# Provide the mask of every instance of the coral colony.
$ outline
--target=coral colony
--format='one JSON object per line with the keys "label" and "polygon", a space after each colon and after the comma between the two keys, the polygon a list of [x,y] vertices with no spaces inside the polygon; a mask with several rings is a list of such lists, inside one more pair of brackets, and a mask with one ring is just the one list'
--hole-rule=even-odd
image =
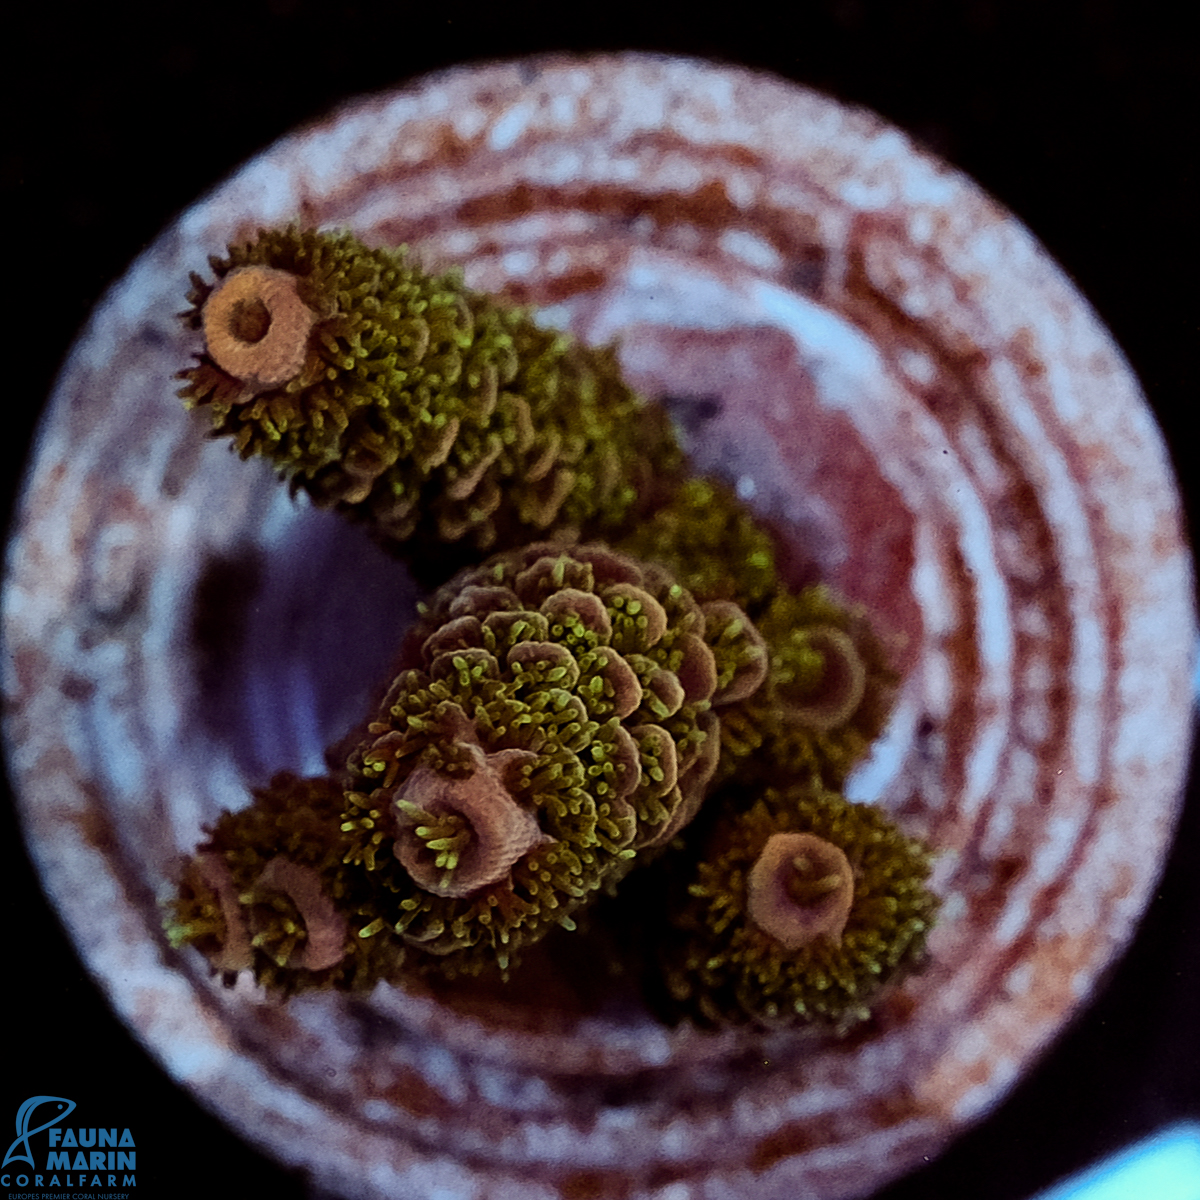
{"label": "coral colony", "polygon": [[773,536],[722,483],[690,476],[666,416],[623,383],[613,355],[536,326],[529,313],[468,289],[455,271],[431,277],[399,251],[369,249],[350,236],[292,229],[268,232],[212,261],[213,282],[194,276],[186,322],[204,334],[205,348],[181,392],[240,453],[269,458],[292,488],[362,524],[430,586],[377,709],[330,753],[327,777],[276,776],[242,811],[224,812],[184,871],[167,926],[173,943],[195,945],[228,980],[242,969],[282,996],[313,988],[364,989],[477,976],[503,990],[528,951],[554,930],[561,940],[630,893],[654,898],[635,913],[646,999],[664,1019],[708,1026],[814,1024],[841,1031],[864,1019],[883,989],[920,965],[935,912],[926,853],[872,806],[847,802],[837,791],[883,725],[894,680],[868,625],[818,586],[792,592],[777,573]]}

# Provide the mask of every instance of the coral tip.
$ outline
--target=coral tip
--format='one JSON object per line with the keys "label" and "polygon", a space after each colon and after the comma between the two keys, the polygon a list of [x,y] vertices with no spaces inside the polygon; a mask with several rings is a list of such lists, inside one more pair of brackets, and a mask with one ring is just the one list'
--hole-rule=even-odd
{"label": "coral tip", "polygon": [[747,909],[751,922],[790,951],[798,950],[823,937],[835,943],[840,941],[850,913],[854,897],[853,871],[843,851],[835,845],[810,833],[776,833],[771,836],[749,872],[747,883]]}
{"label": "coral tip", "polygon": [[208,354],[221,369],[256,390],[280,386],[299,374],[304,365],[310,334],[318,316],[303,303],[297,291],[297,277],[289,272],[264,266],[246,266],[230,272],[212,293],[203,307],[202,321]]}
{"label": "coral tip", "polygon": [[416,768],[397,797],[398,831],[395,846],[396,856],[419,886],[440,896],[463,897],[506,878],[512,866],[535,846],[552,840],[541,832],[534,814],[516,804],[509,787],[522,766],[536,761],[536,754],[513,748],[485,756],[478,746],[471,746],[473,772],[462,779],[449,778],[426,766]]}

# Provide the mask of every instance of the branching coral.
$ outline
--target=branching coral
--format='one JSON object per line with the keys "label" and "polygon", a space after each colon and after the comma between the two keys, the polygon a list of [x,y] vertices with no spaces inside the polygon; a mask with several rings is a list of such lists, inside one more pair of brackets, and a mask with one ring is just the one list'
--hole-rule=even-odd
{"label": "branching coral", "polygon": [[890,707],[895,678],[886,664],[882,649],[864,619],[838,604],[823,587],[810,587],[799,593],[778,591],[755,624],[768,649],[770,663],[763,686],[724,711],[722,723],[723,750],[722,777],[766,782],[779,777],[820,779],[838,788],[881,731]]}
{"label": "branching coral", "polygon": [[184,399],[210,413],[214,432],[229,437],[242,456],[263,455],[299,490],[362,521],[391,544],[465,541],[481,549],[518,545],[553,530],[592,534],[618,529],[653,490],[652,482],[676,476],[681,462],[668,422],[624,385],[610,351],[585,348],[565,335],[542,329],[526,313],[466,288],[459,273],[425,274],[400,250],[369,249],[351,236],[290,229],[268,232],[212,261],[215,284],[194,276],[186,322],[205,333],[206,349],[196,366],[182,373]]}
{"label": "branching coral", "polygon": [[773,539],[727,486],[714,480],[694,478],[686,480],[668,501],[617,543],[620,549],[639,558],[664,564],[699,600],[729,599],[754,612],[779,588]]}
{"label": "branching coral", "polygon": [[705,611],[666,572],[594,545],[566,548],[545,544],[507,553],[463,573],[430,598],[408,640],[404,667],[348,764],[347,860],[377,878],[385,923],[411,945],[443,958],[440,968],[450,973],[476,971],[493,962],[507,969],[514,951],[562,924],[600,888],[621,878],[639,853],[662,846],[695,815],[717,763],[719,692],[752,689],[766,671],[750,622],[727,602],[717,612],[710,645]]}
{"label": "branching coral", "polygon": [[767,790],[748,811],[727,813],[718,823],[686,892],[676,897],[670,917],[674,936],[663,936],[667,986],[679,1011],[707,1024],[752,1023],[768,1026],[805,1020],[844,1029],[868,1017],[868,1006],[883,988],[920,964],[937,903],[925,885],[929,867],[927,854],[873,806],[853,804],[815,784]]}
{"label": "branching coral", "polygon": [[[666,417],[623,384],[611,350],[592,350],[538,326],[529,314],[469,290],[456,272],[430,276],[399,251],[368,249],[352,236],[291,229],[266,233],[212,261],[213,283],[194,276],[187,321],[206,343],[181,392],[243,456],[265,456],[296,489],[360,522],[430,583],[479,558],[421,605],[380,709],[327,755],[334,776],[307,781],[280,775],[242,812],[224,814],[185,871],[168,930],[174,944],[193,944],[225,975],[250,968],[261,983],[284,994],[310,987],[361,988],[426,975],[445,982],[490,970],[507,979],[521,953],[619,885],[635,864],[664,859],[647,893],[664,897],[659,966],[676,1016],[713,1024],[811,1022],[842,1030],[861,1020],[880,989],[919,962],[934,910],[924,853],[871,807],[849,804],[834,792],[883,727],[894,681],[869,626],[818,586],[792,593],[777,570],[775,537],[724,483],[687,477]],[[720,797],[688,838],[680,836],[716,788]]]}
{"label": "branching coral", "polygon": [[836,601],[826,589],[817,585],[793,593],[778,576],[773,538],[742,501],[723,485],[703,478],[687,480],[665,505],[618,543],[622,550],[666,565],[706,606],[711,629],[719,619],[719,603],[736,601],[736,612],[753,615],[753,645],[744,641],[743,650],[754,661],[753,686],[727,693],[722,718],[723,760],[719,777],[763,781],[777,777],[820,778],[839,787],[882,729],[891,705],[894,677],[865,619]]}
{"label": "branching coral", "polygon": [[173,945],[195,944],[222,973],[251,968],[260,982],[287,993],[322,986],[361,987],[394,968],[402,954],[383,962],[384,948],[369,946],[353,936],[355,913],[375,906],[368,887],[343,868],[336,832],[344,797],[339,783],[327,778],[302,779],[283,773],[254,794],[254,804],[236,813],[224,812],[197,854],[187,865],[167,929]]}

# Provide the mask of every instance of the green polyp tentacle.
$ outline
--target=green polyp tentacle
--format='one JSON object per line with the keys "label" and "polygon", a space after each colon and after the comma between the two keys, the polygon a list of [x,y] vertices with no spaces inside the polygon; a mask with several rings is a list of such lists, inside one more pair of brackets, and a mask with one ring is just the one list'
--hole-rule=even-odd
{"label": "green polyp tentacle", "polygon": [[298,950],[307,936],[305,925],[293,901],[281,892],[271,892],[264,896],[251,892],[240,898],[247,910],[253,934],[251,944],[265,953],[277,967],[286,968],[298,955]]}
{"label": "green polyp tentacle", "polygon": [[451,811],[432,813],[402,799],[394,801],[397,810],[410,820],[416,823],[412,831],[435,859],[435,865],[446,872],[447,879],[458,865],[461,855],[471,843],[473,835],[471,825],[461,814]]}
{"label": "green polyp tentacle", "polygon": [[636,557],[664,564],[698,600],[728,599],[746,607],[753,615],[779,586],[774,540],[753,515],[750,509],[725,485],[714,480],[693,478],[683,482],[671,499],[650,518],[622,537],[618,546]]}
{"label": "green polyp tentacle", "polygon": [[804,856],[798,856],[792,860],[793,870],[784,885],[789,896],[799,904],[805,906],[814,904],[837,890],[843,883],[842,875],[835,873],[822,873],[819,864]]}

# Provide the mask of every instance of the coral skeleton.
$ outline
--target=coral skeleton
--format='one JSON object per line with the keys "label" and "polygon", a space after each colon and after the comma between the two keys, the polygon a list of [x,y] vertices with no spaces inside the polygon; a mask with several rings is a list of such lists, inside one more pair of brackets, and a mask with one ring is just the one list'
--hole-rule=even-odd
{"label": "coral skeleton", "polygon": [[349,234],[269,230],[211,260],[212,281],[193,276],[185,322],[205,339],[180,395],[243,455],[268,458],[292,488],[360,523],[431,585],[375,710],[326,754],[331,773],[316,779],[280,774],[241,811],[223,813],[183,870],[166,928],[174,946],[194,946],[227,981],[247,969],[271,992],[453,982],[480,975],[502,989],[534,945],[621,900],[630,871],[656,880],[662,902],[637,920],[654,944],[647,1002],[666,996],[661,1015],[707,1026],[813,1024],[839,1033],[865,1020],[875,999],[920,965],[938,903],[926,888],[929,855],[873,806],[849,803],[837,793],[885,724],[896,680],[869,622],[817,585],[793,591],[780,575],[775,535],[724,482],[689,476],[667,417],[624,384],[611,349],[594,350],[538,325],[533,314],[467,288],[460,272],[426,273],[402,249],[370,249]]}
{"label": "coral skeleton", "polygon": [[202,323],[207,350],[217,366],[232,377],[242,380],[248,390],[254,392],[282,385],[297,376],[305,365],[310,335],[318,316],[299,296],[296,275],[264,266],[246,266],[229,272],[209,297],[202,310]]}

